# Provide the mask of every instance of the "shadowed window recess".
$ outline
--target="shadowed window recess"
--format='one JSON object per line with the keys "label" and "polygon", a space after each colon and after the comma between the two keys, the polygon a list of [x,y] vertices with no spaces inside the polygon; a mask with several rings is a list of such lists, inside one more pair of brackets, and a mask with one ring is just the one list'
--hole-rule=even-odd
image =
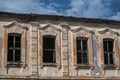
{"label": "shadowed window recess", "polygon": [[103,41],[104,55],[104,64],[114,64],[114,51],[113,53],[114,44],[113,46],[114,40],[112,39],[104,39]]}
{"label": "shadowed window recess", "polygon": [[43,36],[43,63],[55,63],[56,61],[55,47],[55,36],[50,36],[46,35],[48,36]]}
{"label": "shadowed window recess", "polygon": [[20,62],[21,60],[21,35],[20,34],[16,34],[10,33],[12,34],[8,34],[8,50],[7,61],[10,62]]}
{"label": "shadowed window recess", "polygon": [[87,38],[83,38],[79,37],[76,39],[77,47],[77,64],[88,64],[88,53],[87,48],[88,50],[87,43]]}

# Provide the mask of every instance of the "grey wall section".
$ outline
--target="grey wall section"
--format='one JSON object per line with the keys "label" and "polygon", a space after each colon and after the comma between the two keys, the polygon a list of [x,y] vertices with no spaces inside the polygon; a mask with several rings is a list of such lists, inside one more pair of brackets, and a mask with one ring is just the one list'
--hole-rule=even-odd
{"label": "grey wall section", "polygon": [[97,39],[95,35],[93,35],[93,42],[92,40],[93,46],[93,52],[94,60],[93,58],[94,62],[94,69],[92,75],[93,73],[93,76],[97,75],[99,71],[98,62],[98,57],[97,53],[98,55],[97,48]]}

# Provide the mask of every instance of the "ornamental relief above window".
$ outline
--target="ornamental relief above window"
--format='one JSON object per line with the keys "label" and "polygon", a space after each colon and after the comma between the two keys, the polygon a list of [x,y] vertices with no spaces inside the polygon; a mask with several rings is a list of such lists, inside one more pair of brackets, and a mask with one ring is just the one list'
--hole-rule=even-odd
{"label": "ornamental relief above window", "polygon": [[27,32],[28,28],[27,27],[20,24],[16,22],[12,22],[11,24],[5,25],[3,26],[4,30],[3,39],[4,37],[3,47],[4,45],[3,49],[4,55],[4,62],[6,65],[7,66],[11,66],[15,67],[20,66],[26,66],[27,62],[26,63],[27,54],[26,56],[27,52],[26,54],[27,48]]}
{"label": "ornamental relief above window", "polygon": [[119,47],[118,43],[118,39],[119,33],[114,31],[115,30],[109,29],[111,28],[107,28],[105,29],[97,32],[99,32],[99,45],[100,49],[99,47],[99,53],[101,53],[101,60],[102,64],[101,62],[103,68],[111,68],[109,67],[113,68],[117,68],[119,65],[119,50],[118,45]]}
{"label": "ornamental relief above window", "polygon": [[[38,37],[39,41],[38,45],[42,45],[40,46],[39,47],[39,57],[40,55],[39,59],[39,63],[41,67],[48,66],[55,66],[60,67],[61,65],[61,29],[51,24],[48,24],[44,26],[39,28],[39,33],[38,31],[39,35],[39,39]],[[49,55],[50,56],[49,59],[46,58],[49,58],[45,56],[45,55]],[[46,44],[50,46],[49,47],[45,47]]]}
{"label": "ornamental relief above window", "polygon": [[73,43],[72,48],[73,52],[72,50],[73,56],[73,62],[74,66],[83,67],[93,67],[93,60],[92,45],[92,39],[93,31],[87,29],[87,28],[82,27],[78,27],[74,29],[71,29],[73,36],[72,41]]}

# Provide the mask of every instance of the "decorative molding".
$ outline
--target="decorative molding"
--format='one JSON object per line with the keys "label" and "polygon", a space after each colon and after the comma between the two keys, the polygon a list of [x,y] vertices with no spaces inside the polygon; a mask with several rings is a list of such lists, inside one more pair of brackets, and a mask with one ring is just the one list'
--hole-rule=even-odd
{"label": "decorative molding", "polygon": [[38,45],[42,45],[43,43],[43,36],[46,35],[51,35],[49,36],[53,35],[51,36],[56,36],[55,46],[56,50],[56,63],[54,64],[44,64],[42,59],[43,55],[43,50],[42,52],[43,48],[41,47],[39,47],[39,51],[40,59],[39,58],[40,62],[39,60],[40,64],[39,62],[41,70],[44,66],[57,66],[55,67],[60,68],[59,64],[60,66],[61,64],[61,54],[60,56],[61,50],[61,36],[60,31],[61,33],[61,28],[57,28],[59,27],[53,25],[50,23],[47,24],[43,26],[40,25],[39,28],[39,36],[38,37],[39,41]]}
{"label": "decorative molding", "polygon": [[117,32],[116,32],[109,28],[107,28],[101,31],[97,31],[102,34],[103,34],[107,32],[110,32],[111,33],[119,36],[120,34]]}
{"label": "decorative molding", "polygon": [[75,33],[76,32],[80,32],[78,31],[84,30],[86,32],[94,34],[94,32],[86,28],[82,27],[78,27],[74,29],[71,29],[71,31]]}
{"label": "decorative molding", "polygon": [[57,26],[54,26],[50,23],[48,23],[48,24],[44,26],[39,28],[39,29],[44,30],[50,27],[56,30],[57,31],[61,31],[61,29],[56,27]]}
{"label": "decorative molding", "polygon": [[28,30],[28,27],[22,25],[15,21],[7,25],[3,25],[3,28],[9,28],[15,26],[16,26],[22,29],[27,30]]}
{"label": "decorative molding", "polygon": [[8,34],[11,33],[18,33],[22,35],[21,38],[21,63],[17,63],[16,65],[16,63],[11,66],[15,65],[19,66],[17,65],[23,66],[27,66],[26,63],[27,65],[26,59],[27,61],[27,54],[26,56],[27,46],[27,33],[28,27],[22,25],[15,21],[7,25],[3,25],[4,31],[3,29],[4,34],[3,32],[4,37],[3,46],[4,44],[3,50],[4,48],[4,64],[5,62],[8,66],[7,57],[6,58],[8,51],[7,47],[8,49],[7,45],[8,47],[7,41],[8,43]]}
{"label": "decorative molding", "polygon": [[[73,59],[74,61],[73,62],[74,66],[78,66],[74,68],[79,68],[77,67],[82,68],[91,68],[93,65],[94,64],[93,59],[93,52],[92,48],[93,48],[92,40],[92,36],[94,33],[94,32],[88,29],[83,26],[78,26],[80,27],[72,28],[71,26],[71,30],[73,33],[73,40],[72,38],[73,42],[72,40],[72,46],[75,46],[71,48],[73,48],[73,52],[72,50],[73,54]],[[78,65],[80,64],[77,64],[77,46],[75,45],[77,45],[76,41],[77,37],[83,37],[88,38],[87,44],[88,46],[87,57],[88,55],[88,63],[86,65],[82,64]],[[82,33],[82,31],[83,31],[83,32]]]}
{"label": "decorative molding", "polygon": [[70,29],[70,25],[67,23],[60,23],[60,26],[64,28]]}

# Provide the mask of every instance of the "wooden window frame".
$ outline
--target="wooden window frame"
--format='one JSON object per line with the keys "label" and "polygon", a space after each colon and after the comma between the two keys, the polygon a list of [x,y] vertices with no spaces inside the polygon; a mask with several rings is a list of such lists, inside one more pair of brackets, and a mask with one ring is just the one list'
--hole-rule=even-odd
{"label": "wooden window frame", "polygon": [[[119,66],[119,61],[120,63],[119,59],[120,61],[119,56],[119,52],[118,43],[118,39],[119,33],[112,30],[113,29],[107,28],[101,31],[97,31],[99,32],[98,37],[99,35],[99,45],[100,49],[99,47],[99,53],[102,53],[100,54],[101,58],[101,62],[102,68],[118,68]],[[103,41],[105,39],[110,39],[114,40],[113,46],[114,45],[113,49],[114,55],[114,64],[104,64],[104,54]]]}
{"label": "wooden window frame", "polygon": [[[88,58],[88,52],[87,47],[88,49],[88,44],[86,44],[86,50],[83,50],[83,44],[84,46],[83,41],[88,41],[88,39],[83,37],[77,37],[76,41],[77,39],[76,43],[77,49],[77,64],[84,64],[82,65],[86,64],[87,66],[88,62],[89,59]],[[83,55],[86,53],[87,54],[86,59],[87,57],[87,62],[85,63],[83,59]],[[82,55],[81,58],[82,59],[81,62],[78,62],[78,54],[81,54]],[[78,41],[81,40],[80,44],[79,44],[81,47],[81,49],[78,49]]]}
{"label": "wooden window frame", "polygon": [[101,53],[102,67],[105,68],[117,68],[118,66],[118,62],[120,61],[117,61],[118,57],[117,59],[118,52],[117,54],[118,50],[118,48],[117,47],[118,45],[117,42],[118,44],[117,37],[115,38],[111,37],[111,38],[109,36],[109,39],[112,39],[114,40],[113,45],[114,45],[113,50],[114,54],[114,58],[113,61],[114,59],[114,64],[104,64],[104,51],[103,44],[103,40],[107,38],[108,40],[108,37],[104,37],[103,39],[102,37],[102,45],[100,45],[101,49]]}
{"label": "wooden window frame", "polygon": [[[12,34],[14,33],[10,34],[12,33],[8,34],[8,48],[7,58],[7,62],[12,62],[10,63],[19,62],[21,62],[21,39],[21,35],[19,34]],[[19,46],[16,46],[16,37],[19,36],[20,36],[19,44],[20,44]],[[19,51],[19,55],[20,59],[17,61],[16,60],[17,55],[16,57],[15,54],[16,56],[16,52],[14,51],[18,50]],[[8,55],[13,54],[12,56],[12,60],[9,60],[9,58],[10,56]],[[11,37],[13,37],[13,40],[11,42],[9,39]],[[12,42],[13,43],[12,46],[9,47],[9,44]],[[9,50],[12,50],[13,52],[14,53],[9,53]]]}
{"label": "wooden window frame", "polygon": [[[46,24],[48,25],[39,28],[38,35],[39,33],[38,40],[38,45],[41,45],[39,46],[38,46],[38,50],[39,54],[37,55],[41,56],[39,58],[39,62],[40,68],[43,68],[44,66],[51,67],[49,66],[54,66],[58,68],[61,68],[61,29],[57,28],[58,27],[51,25],[53,24]],[[43,58],[42,60],[43,56],[43,46],[42,48],[43,42],[43,36],[45,36],[46,35],[51,36],[55,36],[56,40],[55,41],[55,47],[56,59],[56,63],[43,63]]]}
{"label": "wooden window frame", "polygon": [[[114,60],[114,50],[113,52],[114,48],[114,40],[112,39],[103,39],[103,45],[104,57],[104,65],[113,65],[115,63]],[[109,48],[109,44],[108,41],[112,41],[113,45],[112,46],[113,48],[112,53],[109,49],[111,48]],[[106,41],[107,46],[106,44],[107,50],[106,52],[104,49],[104,44],[105,46],[104,42]],[[105,54],[108,56],[107,63],[105,63]],[[110,54],[112,54],[113,58],[112,62],[111,64],[110,58]]]}
{"label": "wooden window frame", "polygon": [[[27,57],[26,53],[27,49],[27,32],[28,28],[24,26],[23,26],[20,24],[16,22],[13,22],[7,25],[4,25],[3,28],[3,37],[4,41],[3,39],[3,45],[4,59],[4,63],[6,67],[26,67],[27,65]],[[8,46],[8,34],[20,34],[21,36],[21,61],[19,62],[13,62],[15,63],[11,62],[13,63],[7,61]]]}
{"label": "wooden window frame", "polygon": [[[45,35],[44,37],[43,35],[43,46],[42,44],[43,47],[43,63],[56,63],[56,58],[55,54],[56,56],[55,45],[56,37],[54,36],[49,35]],[[51,49],[49,46],[49,49],[47,48],[44,49],[44,40],[45,36],[47,38],[54,38],[54,43],[53,41],[54,49]],[[52,61],[44,61],[44,54],[47,54],[45,53],[44,52],[45,51],[50,52],[48,54],[52,54],[53,56]],[[47,43],[47,44],[51,45],[49,43],[51,42]],[[55,53],[50,53],[51,51]],[[48,56],[45,57],[50,58]]]}
{"label": "wooden window frame", "polygon": [[[73,47],[72,49],[73,51],[73,66],[85,68],[93,68],[93,54],[92,45],[92,41],[93,31],[91,31],[83,27],[78,27],[74,29],[71,29],[73,35],[71,36],[73,36],[72,40],[73,44],[72,42],[73,46],[72,44]],[[88,45],[88,64],[77,64],[77,49],[76,44],[77,46],[76,41],[77,36],[78,37],[83,37],[88,39],[87,43]]]}

